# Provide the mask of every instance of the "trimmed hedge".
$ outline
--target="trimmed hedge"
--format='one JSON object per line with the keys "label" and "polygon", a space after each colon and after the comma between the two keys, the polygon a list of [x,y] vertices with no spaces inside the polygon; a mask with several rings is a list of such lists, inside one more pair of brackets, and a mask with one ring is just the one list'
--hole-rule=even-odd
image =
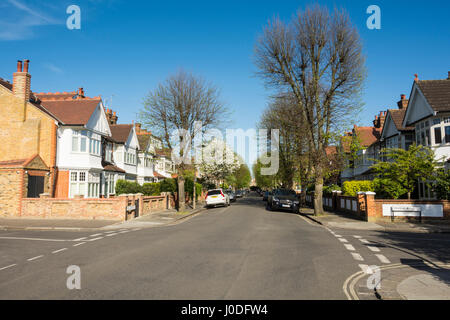
{"label": "trimmed hedge", "polygon": [[142,190],[142,186],[137,183],[138,182],[134,182],[123,180],[118,180],[116,183],[116,188],[115,186],[116,194],[118,195],[122,194],[143,193]]}
{"label": "trimmed hedge", "polygon": [[161,187],[159,182],[155,183],[144,183],[142,187],[142,193],[147,196],[159,196],[161,192],[160,187]]}
{"label": "trimmed hedge", "polygon": [[360,181],[357,180],[353,181],[345,181],[342,186],[343,195],[348,196],[356,196],[358,192],[373,191],[374,191],[373,181],[365,180]]}

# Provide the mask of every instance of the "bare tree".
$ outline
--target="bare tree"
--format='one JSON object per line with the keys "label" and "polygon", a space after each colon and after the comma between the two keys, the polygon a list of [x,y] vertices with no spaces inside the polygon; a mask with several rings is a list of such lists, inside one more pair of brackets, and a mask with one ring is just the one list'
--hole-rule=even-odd
{"label": "bare tree", "polygon": [[258,73],[265,81],[267,86],[280,90],[289,90],[295,98],[298,117],[305,118],[305,125],[302,133],[309,138],[309,146],[315,183],[314,211],[316,215],[322,213],[322,193],[324,176],[327,160],[325,148],[329,145],[333,132],[344,119],[361,106],[360,96],[365,75],[364,59],[359,35],[345,11],[336,9],[331,16],[327,8],[316,5],[299,12],[288,25],[277,18],[273,19],[264,29],[255,47],[255,63],[258,69]]}
{"label": "bare tree", "polygon": [[[179,134],[179,147],[178,156],[181,161],[177,166],[178,180],[178,190],[179,210],[184,210],[185,206],[184,181],[183,173],[187,163],[190,163],[192,156],[192,142],[197,135],[205,132],[208,128],[217,127],[227,119],[228,113],[220,98],[220,92],[216,87],[202,79],[184,71],[181,71],[171,76],[163,83],[159,84],[157,88],[146,97],[144,101],[144,107],[140,114],[140,118],[143,125],[149,127],[157,135],[161,136],[169,149],[173,149],[174,146],[171,137],[174,131],[178,130]],[[196,122],[201,122],[201,127],[195,126]]]}

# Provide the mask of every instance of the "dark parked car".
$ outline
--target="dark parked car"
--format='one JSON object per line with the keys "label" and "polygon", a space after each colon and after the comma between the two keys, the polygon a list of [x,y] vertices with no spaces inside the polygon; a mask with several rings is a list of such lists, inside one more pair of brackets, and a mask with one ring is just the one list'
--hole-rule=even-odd
{"label": "dark parked car", "polygon": [[224,192],[229,196],[230,202],[234,202],[236,201],[236,197],[235,193],[231,190],[225,190]]}
{"label": "dark parked car", "polygon": [[243,196],[243,191],[241,190],[237,190],[235,194],[236,198],[242,198]]}
{"label": "dark parked car", "polygon": [[268,198],[268,204],[267,202],[268,209],[273,210],[289,210],[295,213],[299,212],[299,200],[298,196],[294,190],[286,189],[276,189]]}

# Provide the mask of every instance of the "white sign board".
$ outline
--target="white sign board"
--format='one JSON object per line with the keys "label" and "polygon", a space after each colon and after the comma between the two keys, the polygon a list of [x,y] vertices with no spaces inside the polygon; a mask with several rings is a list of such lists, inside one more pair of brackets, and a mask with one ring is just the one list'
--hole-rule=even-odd
{"label": "white sign board", "polygon": [[382,206],[383,216],[400,216],[419,217],[420,215],[423,217],[443,217],[443,206],[440,204],[383,204]]}

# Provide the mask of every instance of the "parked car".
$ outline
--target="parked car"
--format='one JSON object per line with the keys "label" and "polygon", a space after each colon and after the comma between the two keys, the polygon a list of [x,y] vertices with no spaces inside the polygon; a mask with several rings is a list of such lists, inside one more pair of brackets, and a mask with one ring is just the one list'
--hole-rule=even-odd
{"label": "parked car", "polygon": [[267,207],[271,210],[289,210],[295,213],[299,212],[299,200],[298,196],[294,190],[288,189],[275,189],[272,194],[268,198]]}
{"label": "parked car", "polygon": [[225,190],[225,193],[229,196],[230,202],[234,202],[236,201],[236,197],[235,193],[231,190]]}
{"label": "parked car", "polygon": [[243,191],[239,189],[238,191],[237,189],[235,196],[236,194],[236,198],[242,198],[243,196]]}
{"label": "parked car", "polygon": [[268,201],[268,197],[272,194],[271,193],[270,191],[265,191],[263,194],[263,199],[261,200],[266,201]]}
{"label": "parked car", "polygon": [[230,199],[228,195],[229,194],[224,193],[222,189],[211,189],[213,190],[208,190],[206,197],[206,206],[209,207],[214,207],[218,205],[229,206],[230,204]]}

